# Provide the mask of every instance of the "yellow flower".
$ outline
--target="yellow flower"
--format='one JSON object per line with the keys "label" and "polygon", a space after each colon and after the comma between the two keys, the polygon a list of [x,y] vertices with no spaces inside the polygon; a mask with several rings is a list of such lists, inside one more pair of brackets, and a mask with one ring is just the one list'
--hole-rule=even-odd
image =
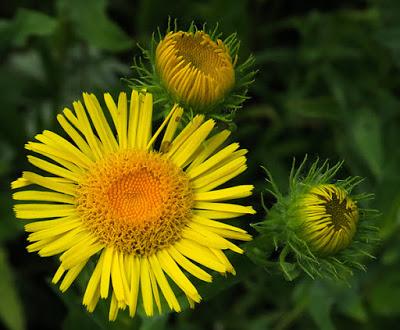
{"label": "yellow flower", "polygon": [[359,217],[358,208],[355,202],[351,199],[346,191],[342,188],[333,184],[321,184],[311,188],[311,190],[300,199],[299,206],[300,218],[304,225],[304,237],[314,252],[326,255],[332,255],[344,249],[350,245],[356,232],[356,229]]}
{"label": "yellow flower", "polygon": [[166,88],[178,101],[191,106],[198,107],[203,107],[211,105],[222,100],[235,84],[235,73],[234,66],[228,47],[219,39],[213,41],[209,35],[203,31],[187,32],[179,31],[177,32],[169,32],[164,39],[160,41],[157,47],[155,61],[157,71]]}
{"label": "yellow flower", "polygon": [[[26,225],[29,252],[37,251],[43,257],[59,255],[60,265],[53,279],[53,283],[61,282],[60,291],[66,291],[89,261],[95,260],[96,264],[83,297],[83,303],[91,313],[100,299],[111,297],[109,319],[115,321],[119,309],[129,308],[130,316],[134,317],[138,303],[142,303],[146,314],[152,316],[156,308],[161,313],[161,294],[171,310],[180,311],[181,307],[170,281],[182,290],[191,306],[202,299],[186,274],[190,274],[206,282],[211,282],[212,276],[199,265],[221,273],[235,272],[223,251],[227,249],[240,253],[244,252],[228,239],[250,240],[251,236],[243,230],[219,221],[255,212],[251,207],[227,203],[228,200],[249,196],[254,186],[246,185],[215,189],[246,170],[246,150],[240,149],[236,142],[221,148],[230,132],[225,130],[208,138],[214,126],[214,120],[205,121],[203,116],[197,116],[177,135],[177,130],[183,110],[175,105],[157,131],[152,136],[152,95],[133,91],[129,105],[126,93],[121,93],[116,104],[109,94],[103,95],[110,115],[104,113],[98,100],[93,94],[83,94],[84,105],[79,101],[73,103],[74,112],[66,108],[57,118],[67,138],[47,130],[36,136],[37,142],[29,142],[25,148],[41,156],[28,156],[29,162],[41,170],[41,174],[25,171],[22,176],[11,184],[14,189],[24,188],[12,196],[21,203],[15,205],[16,216],[21,219],[36,220]],[[113,125],[109,124],[107,117],[111,118]],[[162,140],[158,139],[165,128]]]}

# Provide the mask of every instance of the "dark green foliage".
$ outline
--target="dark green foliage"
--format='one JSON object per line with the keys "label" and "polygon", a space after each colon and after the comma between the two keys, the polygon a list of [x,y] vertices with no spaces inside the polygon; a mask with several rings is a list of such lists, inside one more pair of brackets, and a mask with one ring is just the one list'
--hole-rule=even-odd
{"label": "dark green foliage", "polygon": [[[400,6],[397,0],[299,1],[230,1],[226,0],[165,2],[160,0],[118,1],[93,0],[89,1],[22,1],[3,1],[0,5],[0,86],[1,99],[0,120],[0,309],[0,328],[18,329],[168,329],[189,330],[212,329],[376,329],[397,328],[400,320],[400,280],[400,145]],[[259,211],[257,215],[240,219],[238,223],[251,230],[246,224],[266,219],[260,196],[266,187],[263,166],[270,170],[280,190],[285,193],[293,156],[300,160],[307,154],[336,162],[345,161],[337,177],[359,176],[366,179],[355,189],[355,193],[373,192],[376,199],[367,201],[363,207],[379,210],[381,214],[376,221],[381,233],[381,241],[372,253],[376,258],[365,260],[367,271],[355,271],[349,285],[310,279],[303,275],[290,282],[285,280],[280,269],[278,255],[273,253],[273,242],[264,237],[245,244],[255,263],[245,256],[229,256],[239,275],[224,278],[215,273],[215,283],[199,288],[204,300],[196,309],[150,319],[140,316],[131,321],[123,312],[116,323],[107,322],[107,304],[102,304],[94,314],[88,314],[81,305],[81,286],[76,285],[63,295],[48,280],[56,270],[58,260],[27,254],[22,222],[13,217],[9,185],[27,166],[23,147],[25,142],[44,129],[59,130],[54,116],[85,91],[96,92],[109,91],[113,94],[128,87],[120,78],[130,78],[133,58],[142,52],[135,44],[147,45],[155,28],[166,29],[169,16],[178,18],[180,25],[187,26],[192,22],[214,26],[217,22],[224,37],[236,32],[240,41],[239,64],[251,54],[255,57],[258,73],[248,95],[252,97],[236,115],[232,139],[248,149],[249,169],[234,181],[241,184],[254,183],[257,191],[248,201]],[[264,202],[268,209],[274,204],[274,197],[265,193]],[[219,122],[219,129],[225,128],[226,123]],[[79,279],[85,283],[85,273]]]}

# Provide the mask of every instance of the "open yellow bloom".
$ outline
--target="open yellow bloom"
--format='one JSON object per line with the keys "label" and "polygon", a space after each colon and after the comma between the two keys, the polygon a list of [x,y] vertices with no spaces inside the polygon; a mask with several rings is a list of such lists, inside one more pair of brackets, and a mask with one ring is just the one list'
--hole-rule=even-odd
{"label": "open yellow bloom", "polygon": [[166,88],[178,101],[191,106],[198,107],[204,107],[215,103],[222,100],[225,96],[235,84],[235,74],[234,65],[228,48],[220,39],[213,41],[208,34],[203,31],[189,32],[177,31],[179,32],[169,32],[165,37],[157,46],[155,59],[157,71],[166,87]]}
{"label": "open yellow bloom", "polygon": [[300,216],[304,224],[304,237],[312,249],[316,252],[326,255],[332,255],[344,249],[350,245],[355,234],[359,216],[357,204],[352,200],[344,189],[334,184],[321,184],[314,187],[301,199],[299,208]]}
{"label": "open yellow bloom", "polygon": [[16,216],[21,219],[36,220],[26,225],[26,231],[30,232],[28,250],[44,257],[58,255],[61,263],[53,279],[54,284],[60,282],[61,291],[67,290],[91,258],[97,262],[84,294],[83,303],[89,311],[93,311],[99,299],[111,297],[109,319],[115,320],[119,309],[128,308],[130,315],[134,317],[138,303],[142,303],[147,315],[153,315],[156,307],[160,313],[162,295],[171,310],[180,311],[181,307],[170,281],[182,290],[191,306],[202,299],[186,273],[208,282],[213,278],[201,266],[223,273],[235,271],[222,250],[229,249],[238,253],[244,252],[228,239],[250,240],[251,236],[243,230],[220,221],[255,212],[251,207],[227,203],[227,200],[249,196],[254,186],[246,185],[215,189],[246,170],[246,150],[240,149],[237,142],[221,148],[230,132],[225,130],[208,138],[214,126],[214,120],[205,121],[203,116],[197,116],[177,135],[182,108],[175,106],[153,136],[152,133],[152,95],[133,91],[129,103],[126,93],[120,93],[117,103],[108,93],[104,97],[113,125],[109,124],[98,100],[93,94],[83,94],[84,104],[78,101],[73,103],[74,112],[66,108],[57,118],[67,138],[47,130],[36,136],[37,142],[29,142],[25,148],[41,156],[27,156],[30,163],[40,169],[42,173],[26,172],[12,184],[12,188],[21,189],[12,196],[21,203],[15,205]]}

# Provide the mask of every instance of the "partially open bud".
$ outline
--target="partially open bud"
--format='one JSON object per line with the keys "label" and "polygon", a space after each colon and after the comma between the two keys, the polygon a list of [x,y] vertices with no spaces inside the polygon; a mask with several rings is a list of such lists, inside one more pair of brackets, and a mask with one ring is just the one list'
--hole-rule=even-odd
{"label": "partially open bud", "polygon": [[223,99],[233,86],[235,82],[235,76],[234,65],[227,46],[219,39],[213,41],[208,34],[203,31],[189,32],[178,31],[168,33],[164,39],[158,44],[156,51],[156,66],[158,73],[169,92],[180,102],[194,106],[204,107],[215,103]]}
{"label": "partially open bud", "polygon": [[303,222],[303,237],[307,242],[312,250],[316,253],[324,255],[333,255],[339,251],[344,249],[350,245],[356,232],[356,228],[359,217],[358,208],[356,204],[350,197],[346,190],[333,184],[322,184],[313,187],[300,198],[299,215],[299,220]]}
{"label": "partially open bud", "polygon": [[[266,220],[253,225],[261,234],[261,238],[265,237],[274,242],[275,252],[278,256],[277,262],[287,278],[291,280],[297,276],[303,271],[313,278],[318,277],[341,279],[346,280],[355,268],[364,269],[363,263],[366,255],[371,257],[370,252],[378,238],[378,233],[376,228],[370,225],[370,219],[376,213],[372,210],[362,209],[359,205],[362,200],[372,196],[367,194],[356,195],[352,194],[353,188],[363,180],[357,177],[350,177],[344,180],[334,180],[342,162],[330,167],[327,161],[321,164],[314,162],[305,174],[303,170],[306,163],[306,158],[297,169],[293,166],[290,176],[288,193],[284,194],[278,189],[269,172],[267,171],[271,188],[267,190],[275,196],[277,202],[269,209]],[[267,258],[271,251],[265,251]]]}
{"label": "partially open bud", "polygon": [[151,92],[160,105],[169,110],[175,103],[184,107],[189,114],[206,113],[210,116],[223,121],[230,122],[234,111],[240,108],[242,104],[247,98],[247,92],[250,85],[254,80],[255,72],[252,68],[254,64],[254,59],[251,55],[244,61],[240,61],[238,53],[240,44],[235,33],[221,39],[221,34],[217,32],[217,28],[209,31],[204,24],[200,30],[192,23],[187,31],[177,30],[176,21],[173,30],[170,24],[165,34],[158,33],[157,37],[153,37],[149,50],[143,49],[143,57],[135,60],[133,67],[135,76],[131,80],[131,87],[135,89],[142,89]]}

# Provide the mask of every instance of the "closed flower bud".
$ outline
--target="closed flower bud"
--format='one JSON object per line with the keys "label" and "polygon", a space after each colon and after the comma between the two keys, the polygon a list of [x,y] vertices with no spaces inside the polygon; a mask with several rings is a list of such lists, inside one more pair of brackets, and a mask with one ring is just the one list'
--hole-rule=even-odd
{"label": "closed flower bud", "polygon": [[374,244],[377,240],[377,229],[369,223],[376,211],[360,208],[360,202],[372,196],[367,194],[353,195],[353,189],[363,180],[357,177],[350,177],[344,180],[335,180],[335,176],[343,163],[339,163],[330,168],[328,161],[321,164],[314,162],[306,174],[303,170],[306,163],[306,157],[298,169],[293,166],[290,176],[288,193],[284,194],[278,189],[269,172],[267,171],[272,189],[267,189],[276,197],[276,202],[268,211],[266,220],[253,225],[261,233],[261,237],[268,237],[275,245],[274,255],[278,253],[278,264],[287,278],[292,281],[302,270],[313,278],[319,277],[346,280],[356,268],[364,270],[365,256],[372,257],[370,253]]}
{"label": "closed flower bud", "polygon": [[333,255],[349,246],[356,232],[359,215],[358,208],[355,201],[352,200],[346,190],[334,184],[322,184],[313,187],[300,198],[299,217],[303,224],[303,232],[301,236],[306,240],[313,252],[323,255]]}

